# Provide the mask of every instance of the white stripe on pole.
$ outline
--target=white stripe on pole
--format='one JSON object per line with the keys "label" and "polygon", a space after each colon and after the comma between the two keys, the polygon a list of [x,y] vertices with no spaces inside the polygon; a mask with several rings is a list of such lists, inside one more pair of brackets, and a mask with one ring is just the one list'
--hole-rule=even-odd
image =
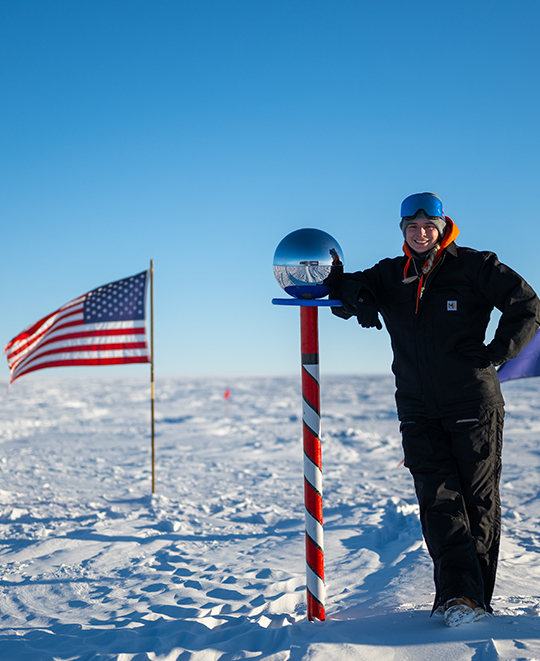
{"label": "white stripe on pole", "polygon": [[309,483],[322,495],[322,473],[318,466],[304,453],[304,475]]}
{"label": "white stripe on pole", "polygon": [[303,421],[318,439],[320,435],[320,417],[308,403],[303,399]]}
{"label": "white stripe on pole", "polygon": [[307,587],[310,592],[321,604],[325,604],[325,584],[317,574],[306,564],[306,569]]}
{"label": "white stripe on pole", "polygon": [[305,528],[306,532],[313,541],[324,551],[323,531],[323,527],[321,525],[306,509],[305,512]]}

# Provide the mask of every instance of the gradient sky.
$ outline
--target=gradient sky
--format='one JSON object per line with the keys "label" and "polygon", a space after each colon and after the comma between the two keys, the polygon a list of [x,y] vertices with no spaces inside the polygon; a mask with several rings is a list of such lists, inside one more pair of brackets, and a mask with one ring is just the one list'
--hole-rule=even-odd
{"label": "gradient sky", "polygon": [[[461,230],[459,244],[493,251],[540,290],[538,238],[540,3],[534,0],[508,1],[220,0],[0,0],[0,208],[2,233],[0,342],[4,344],[25,327],[87,290],[143,270],[155,260],[156,374],[200,375],[299,374],[299,310],[273,306],[270,299],[283,295],[272,275],[273,252],[282,238],[295,229],[314,226],[335,236],[344,251],[346,271],[363,269],[385,257],[400,255],[399,206],[405,195],[426,190],[436,192]],[[360,330],[355,320],[344,322],[325,310],[320,313],[321,369],[325,373],[388,373],[392,357],[386,332]],[[92,374],[144,374],[149,367],[84,368]],[[25,379],[81,373],[80,369],[64,368],[27,375]],[[9,376],[4,359],[0,376]]]}

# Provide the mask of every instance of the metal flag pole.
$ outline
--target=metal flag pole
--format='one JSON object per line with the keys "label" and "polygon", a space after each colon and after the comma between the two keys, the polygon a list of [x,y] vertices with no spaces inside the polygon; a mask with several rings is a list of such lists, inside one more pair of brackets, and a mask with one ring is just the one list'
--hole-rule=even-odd
{"label": "metal flag pole", "polygon": [[150,262],[150,354],[151,358],[150,363],[151,393],[151,450],[152,494],[155,494],[155,392],[154,369],[154,263],[152,259]]}

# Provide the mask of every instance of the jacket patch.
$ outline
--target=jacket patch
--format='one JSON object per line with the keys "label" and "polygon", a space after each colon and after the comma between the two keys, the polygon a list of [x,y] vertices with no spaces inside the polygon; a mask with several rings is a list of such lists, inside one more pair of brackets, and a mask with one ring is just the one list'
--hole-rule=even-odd
{"label": "jacket patch", "polygon": [[448,300],[450,301],[447,301],[447,310],[450,311],[457,311],[457,301],[453,300],[453,301]]}

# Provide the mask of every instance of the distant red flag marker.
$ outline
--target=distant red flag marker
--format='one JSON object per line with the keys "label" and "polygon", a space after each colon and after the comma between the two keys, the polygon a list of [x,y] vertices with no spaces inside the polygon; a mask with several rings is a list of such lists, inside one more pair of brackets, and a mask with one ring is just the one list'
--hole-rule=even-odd
{"label": "distant red flag marker", "polygon": [[227,401],[230,398],[231,392],[230,388],[227,388],[224,394],[224,397]]}

